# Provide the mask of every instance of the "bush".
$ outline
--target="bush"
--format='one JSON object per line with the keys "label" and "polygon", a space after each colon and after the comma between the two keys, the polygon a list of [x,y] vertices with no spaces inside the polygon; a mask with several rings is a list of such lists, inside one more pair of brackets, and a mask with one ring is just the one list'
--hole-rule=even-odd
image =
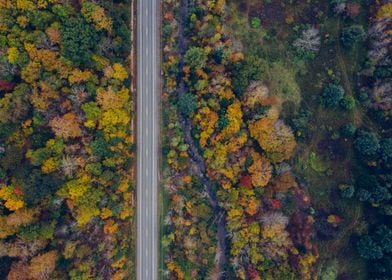
{"label": "bush", "polygon": [[167,23],[163,25],[162,32],[165,37],[170,35],[172,31],[171,28],[170,24]]}
{"label": "bush", "polygon": [[257,29],[261,27],[261,20],[257,17],[253,17],[251,20],[251,27],[255,29]]}
{"label": "bush", "polygon": [[343,98],[340,102],[340,106],[344,109],[350,111],[354,109],[355,107],[355,99],[351,96],[347,96]]}
{"label": "bush", "polygon": [[356,128],[353,124],[349,123],[350,124],[345,124],[341,126],[340,130],[340,134],[344,137],[351,137],[355,134]]}
{"label": "bush", "polygon": [[352,25],[347,27],[346,27],[342,30],[340,39],[344,47],[351,47],[356,43],[364,41],[366,37],[366,34],[362,25]]}
{"label": "bush", "polygon": [[320,280],[336,280],[338,272],[338,264],[336,260],[334,260],[322,271]]}
{"label": "bush", "polygon": [[355,190],[354,186],[352,185],[340,185],[339,188],[341,192],[341,194],[340,192],[342,198],[352,198],[354,194]]}
{"label": "bush", "polygon": [[335,108],[339,105],[343,98],[345,93],[343,88],[339,85],[333,84],[329,84],[324,90],[322,93],[321,99],[321,103],[326,107]]}
{"label": "bush", "polygon": [[369,97],[371,94],[371,92],[369,90],[365,89],[363,90],[361,90],[358,95],[358,100],[363,103],[367,102],[368,100],[369,102]]}

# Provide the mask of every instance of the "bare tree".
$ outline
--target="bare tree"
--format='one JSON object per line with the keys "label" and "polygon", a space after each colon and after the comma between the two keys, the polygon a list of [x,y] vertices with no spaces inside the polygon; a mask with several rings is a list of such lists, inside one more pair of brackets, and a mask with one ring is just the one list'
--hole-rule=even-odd
{"label": "bare tree", "polygon": [[318,52],[320,48],[321,42],[319,31],[316,27],[312,27],[308,29],[303,31],[300,38],[298,38],[293,42],[293,46],[299,50],[305,52],[312,52],[316,53]]}

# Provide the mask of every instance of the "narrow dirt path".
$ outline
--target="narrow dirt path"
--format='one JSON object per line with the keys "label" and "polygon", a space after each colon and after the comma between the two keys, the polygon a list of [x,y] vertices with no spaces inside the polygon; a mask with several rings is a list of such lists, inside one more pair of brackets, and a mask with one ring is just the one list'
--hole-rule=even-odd
{"label": "narrow dirt path", "polygon": [[[352,86],[353,84],[349,77],[346,63],[343,58],[344,54],[342,54],[342,50],[340,41],[338,41],[336,45],[336,56],[339,68],[340,68],[342,75],[343,84],[347,94],[355,98],[355,93]],[[369,120],[367,116],[360,107],[355,107],[353,113],[353,123],[358,127],[362,125],[364,123],[369,123]],[[341,30],[341,21],[340,19],[337,23],[337,27],[336,29],[337,31]],[[339,34],[337,33],[335,38],[339,38]]]}
{"label": "narrow dirt path", "polygon": [[[179,113],[179,119],[184,133],[185,141],[189,146],[189,154],[191,159],[198,167],[199,175],[205,187],[209,200],[210,204],[213,209],[217,224],[217,236],[218,242],[217,246],[216,263],[219,269],[221,275],[220,279],[223,279],[223,272],[222,270],[227,261],[225,251],[226,253],[226,241],[227,231],[225,225],[226,215],[219,205],[217,197],[213,189],[213,185],[209,178],[206,175],[207,168],[203,159],[195,143],[191,133],[192,128],[190,119]],[[179,72],[181,73],[184,66],[184,56],[187,49],[187,43],[185,35],[185,31],[186,19],[188,18],[189,0],[181,0],[180,5],[180,21],[178,38],[179,42],[179,55],[180,53]],[[178,78],[178,93],[179,97],[183,96],[186,93],[187,89],[181,75]]]}

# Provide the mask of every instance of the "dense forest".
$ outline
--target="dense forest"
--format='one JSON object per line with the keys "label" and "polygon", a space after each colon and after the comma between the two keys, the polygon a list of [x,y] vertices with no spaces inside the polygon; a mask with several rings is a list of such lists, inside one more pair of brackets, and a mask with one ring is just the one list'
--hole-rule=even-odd
{"label": "dense forest", "polygon": [[133,224],[134,208],[133,201],[134,185],[132,174],[134,143],[131,123],[133,103],[130,72],[131,56],[130,22],[129,18],[131,14],[129,1],[0,0],[0,279],[130,279],[134,272]]}
{"label": "dense forest", "polygon": [[[162,4],[162,118],[161,122],[162,166],[160,206],[160,275],[161,279],[340,280],[392,280],[392,150],[391,128],[392,98],[392,2],[383,0],[164,0]],[[135,279],[135,201],[133,108],[135,91],[132,30],[132,0],[0,0],[0,279]]]}
{"label": "dense forest", "polygon": [[391,128],[391,40],[392,4],[387,1],[356,1],[334,0],[329,1],[227,0],[165,0],[163,8],[162,48],[164,72],[162,146],[163,189],[161,205],[162,275],[163,279],[341,279],[392,279],[392,189],[391,165],[392,151]]}

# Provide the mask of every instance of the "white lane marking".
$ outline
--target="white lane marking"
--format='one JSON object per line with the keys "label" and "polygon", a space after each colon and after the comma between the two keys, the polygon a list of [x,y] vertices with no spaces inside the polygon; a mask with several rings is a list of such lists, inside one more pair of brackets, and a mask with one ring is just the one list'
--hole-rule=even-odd
{"label": "white lane marking", "polygon": [[[153,271],[157,271],[156,267],[157,265],[156,254],[155,250],[157,250],[158,249],[156,245],[156,238],[153,238],[152,242],[153,244],[153,261],[152,268],[153,266]],[[157,106],[157,100],[156,102],[158,92],[156,92],[157,88],[157,83],[154,84],[156,85],[153,89],[153,102],[154,106]],[[153,195],[153,201],[159,201],[156,199],[157,194],[158,182],[154,182]],[[152,50],[153,52],[157,51],[156,46],[157,40],[156,36],[158,35],[156,33],[152,41]],[[156,224],[156,213],[158,209],[157,208],[157,204],[154,209],[155,210],[152,216],[153,216],[153,222],[155,226]],[[153,59],[153,71],[157,71],[158,71],[158,67],[156,67],[157,61],[157,59]],[[157,125],[155,120],[153,123],[153,128],[156,135],[158,136],[159,132],[157,130],[156,125]],[[153,162],[153,171],[157,176],[157,162]],[[157,15],[159,14],[154,14],[152,18],[153,20],[153,26],[157,26],[156,21]],[[158,153],[159,152],[156,146],[156,140],[154,136],[152,141],[154,149],[157,149],[156,153]],[[157,111],[155,107],[153,111],[154,121],[156,118],[156,113]],[[154,5],[155,8],[154,11],[156,13],[157,5]],[[157,75],[156,72],[155,73],[155,79]]]}
{"label": "white lane marking", "polygon": [[[156,105],[157,107],[156,100],[156,86],[153,89],[153,102],[152,102],[154,107],[153,112],[153,130],[156,136],[158,136],[159,132],[157,134],[156,125]],[[157,271],[156,268],[157,263],[156,256],[156,250],[158,249],[156,245],[156,238],[152,238],[152,249],[153,253],[152,264],[152,271]],[[153,80],[156,81],[156,72],[158,69],[156,66],[157,58],[155,57],[152,62],[153,64],[152,68],[153,74]],[[157,172],[156,168],[158,163],[154,161],[153,166],[154,182],[157,183]],[[157,219],[156,215],[157,205],[155,205],[154,212],[152,215],[153,219],[153,225],[156,225],[157,221],[155,220]],[[157,194],[157,190],[158,184],[153,189],[153,201],[158,201],[156,198]],[[152,43],[153,43],[152,50],[154,52],[158,51],[159,52],[156,48],[156,40],[157,38],[153,38]],[[158,15],[153,13],[153,26],[156,26],[156,18]],[[156,140],[154,136],[152,140],[154,151],[156,148]],[[158,154],[158,149],[155,153]],[[158,35],[155,33],[155,37]],[[158,6],[153,6],[156,8]],[[155,8],[154,11],[156,13]]]}
{"label": "white lane marking", "polygon": [[[141,151],[139,147],[138,152],[138,178],[137,191],[140,195],[141,187],[141,180],[142,176],[141,163]],[[141,277],[141,264],[142,254],[140,249],[141,247],[141,240],[139,237],[138,244],[138,260],[136,260],[137,264],[137,271],[138,277],[136,278],[140,279]],[[139,208],[138,215],[138,232],[137,236],[140,237],[141,235],[141,212]],[[140,36],[142,29],[141,25],[140,16],[139,18],[138,31]],[[140,93],[139,92],[141,81],[141,77],[139,77],[138,80],[138,91],[136,92]],[[138,43],[139,51],[142,47],[142,40],[138,40]],[[139,101],[142,106],[143,104],[143,100],[138,96],[138,101]],[[140,141],[142,137],[139,132],[138,136],[139,140],[139,144],[142,142]],[[137,205],[140,205],[141,198],[140,200],[139,196],[137,200]],[[141,122],[139,118],[139,131]],[[138,64],[138,68],[140,68],[140,63],[139,63]],[[140,56],[138,56],[139,61],[140,62]]]}

